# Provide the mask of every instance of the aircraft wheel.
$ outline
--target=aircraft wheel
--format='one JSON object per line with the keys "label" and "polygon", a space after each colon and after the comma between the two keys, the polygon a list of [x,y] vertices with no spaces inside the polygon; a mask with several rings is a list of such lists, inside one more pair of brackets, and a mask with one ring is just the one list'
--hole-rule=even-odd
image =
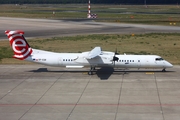
{"label": "aircraft wheel", "polygon": [[90,71],[89,70],[88,75],[93,75],[93,73],[94,72]]}
{"label": "aircraft wheel", "polygon": [[164,70],[163,68],[162,72],[166,72],[165,68]]}

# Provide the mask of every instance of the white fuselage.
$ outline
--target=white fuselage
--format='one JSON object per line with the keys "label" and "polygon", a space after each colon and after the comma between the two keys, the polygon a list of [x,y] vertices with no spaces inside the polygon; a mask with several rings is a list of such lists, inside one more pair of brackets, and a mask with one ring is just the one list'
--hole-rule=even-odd
{"label": "white fuselage", "polygon": [[64,66],[68,68],[81,68],[87,66],[99,67],[108,66],[112,67],[129,68],[169,68],[173,66],[173,65],[168,62],[167,61],[162,59],[160,56],[154,55],[115,55],[120,59],[117,61],[113,62],[112,59],[114,55],[114,53],[112,52],[102,51],[102,54],[92,59],[88,59],[83,56],[85,56],[90,52],[76,53],[57,53],[40,50],[33,49],[33,51],[32,55],[25,59],[29,61],[47,65],[54,66]]}

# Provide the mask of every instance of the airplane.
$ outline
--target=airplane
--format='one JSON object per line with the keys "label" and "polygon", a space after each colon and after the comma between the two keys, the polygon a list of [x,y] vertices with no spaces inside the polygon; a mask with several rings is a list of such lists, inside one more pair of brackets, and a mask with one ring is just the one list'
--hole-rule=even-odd
{"label": "airplane", "polygon": [[12,31],[8,30],[4,32],[7,36],[10,42],[10,44],[14,52],[14,53],[13,57],[20,60],[24,60],[36,63],[38,63],[51,66],[59,66],[57,67],[63,66],[67,68],[77,68],[90,67],[90,69],[88,72],[89,75],[93,75],[94,70],[95,72],[95,67],[109,67],[130,68],[139,68],[137,69],[144,68],[155,68],[162,69],[162,73],[166,71],[166,68],[170,68],[174,66],[173,65],[161,57],[157,55],[125,55],[127,54],[120,55],[115,52],[103,51],[102,52],[101,47],[98,46],[93,49],[90,51],[79,53],[59,53],[47,51],[31,48],[24,36],[24,31],[20,30]]}

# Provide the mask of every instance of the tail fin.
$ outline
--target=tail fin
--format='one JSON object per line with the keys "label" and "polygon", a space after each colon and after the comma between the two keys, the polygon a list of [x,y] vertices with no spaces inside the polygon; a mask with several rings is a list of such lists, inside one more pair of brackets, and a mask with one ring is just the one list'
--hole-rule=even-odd
{"label": "tail fin", "polygon": [[23,60],[27,58],[27,57],[31,55],[32,51],[32,49],[29,45],[25,39],[23,35],[24,33],[24,32],[19,30],[15,31],[11,31],[7,30],[8,31],[5,31],[6,36],[7,35],[10,42],[10,44],[14,52],[14,56],[13,57],[17,59]]}

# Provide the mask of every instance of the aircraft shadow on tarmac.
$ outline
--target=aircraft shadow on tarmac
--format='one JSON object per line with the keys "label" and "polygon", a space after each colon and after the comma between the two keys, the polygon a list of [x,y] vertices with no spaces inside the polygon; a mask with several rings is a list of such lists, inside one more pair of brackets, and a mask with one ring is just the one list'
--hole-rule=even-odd
{"label": "aircraft shadow on tarmac", "polygon": [[[163,72],[160,70],[150,70],[152,69],[148,70],[149,69],[145,70],[136,70],[120,69],[115,69],[111,67],[103,67],[99,69],[95,69],[97,70],[93,71],[93,75],[97,75],[101,80],[108,80],[111,75],[123,75],[133,73],[137,73],[135,72],[139,73],[154,72],[164,73],[171,72],[176,72],[174,71],[169,71]],[[54,72],[69,73],[86,73],[84,72],[88,73],[88,70],[55,70],[57,71],[53,70],[49,70],[46,68],[40,68],[36,70],[27,71],[30,72]]]}
{"label": "aircraft shadow on tarmac", "polygon": [[[94,70],[93,73],[93,75],[97,75],[101,80],[108,80],[109,77],[113,74],[118,74],[116,73],[118,72],[114,73],[115,72],[113,68],[109,67],[110,68],[103,67],[102,68]],[[55,71],[53,70],[49,70],[46,68],[40,68],[36,70],[27,71],[30,72],[55,72],[70,73],[86,73],[84,72],[88,73],[88,70],[59,70]],[[118,73],[119,75],[123,75],[124,73],[124,71],[119,71]]]}

